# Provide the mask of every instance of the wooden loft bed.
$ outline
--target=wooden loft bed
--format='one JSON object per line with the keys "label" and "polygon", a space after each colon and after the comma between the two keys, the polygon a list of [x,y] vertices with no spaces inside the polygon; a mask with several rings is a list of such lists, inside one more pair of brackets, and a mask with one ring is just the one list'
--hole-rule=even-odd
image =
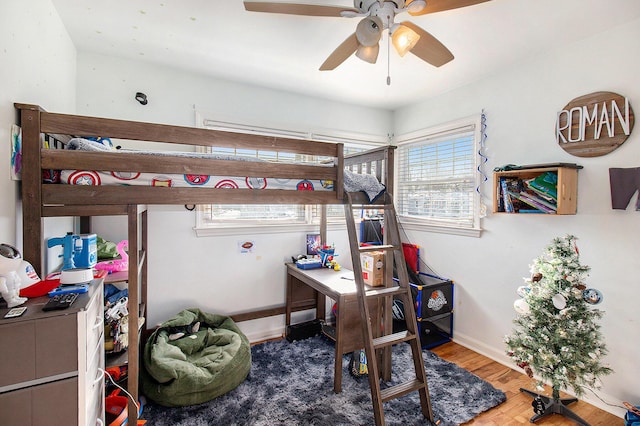
{"label": "wooden loft bed", "polygon": [[[128,217],[129,262],[130,266],[127,276],[130,306],[144,306],[147,299],[147,205],[188,204],[316,204],[321,205],[345,203],[344,184],[345,169],[358,174],[372,175],[389,189],[393,188],[393,156],[395,147],[386,146],[345,157],[342,144],[299,140],[167,125],[54,113],[48,112],[36,105],[15,103],[22,134],[22,163],[23,257],[31,263],[39,274],[44,274],[44,217],[81,217],[81,232],[88,232],[91,216],[124,215]],[[316,191],[273,189],[263,190],[245,189],[134,186],[95,186],[43,183],[43,171],[68,169],[103,170],[114,172],[140,172],[187,175],[210,175],[214,169],[216,174],[266,177],[280,179],[312,179],[333,182],[333,190]],[[172,156],[159,159],[144,154],[128,153],[125,162],[118,152],[73,151],[62,149],[44,149],[43,140],[51,139],[63,144],[78,136],[96,136],[148,142],[150,146],[162,143],[195,146],[234,148],[281,152],[332,159],[331,165],[306,163],[298,164],[236,161]],[[138,397],[139,349],[137,333],[129,333],[128,362],[129,373],[128,390],[134,397]],[[233,315],[234,320],[241,321],[285,314],[283,306]],[[129,318],[129,330],[137,329],[140,312],[131,308]],[[362,204],[367,202],[367,197],[360,192],[351,195]],[[323,214],[320,227],[322,237],[326,236],[326,219]],[[129,404],[129,419],[137,415],[135,405]]]}

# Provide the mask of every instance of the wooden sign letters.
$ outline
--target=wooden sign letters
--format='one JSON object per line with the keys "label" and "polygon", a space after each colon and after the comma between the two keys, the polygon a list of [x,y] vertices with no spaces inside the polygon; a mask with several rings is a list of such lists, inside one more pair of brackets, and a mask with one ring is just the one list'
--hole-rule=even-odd
{"label": "wooden sign letters", "polygon": [[628,99],[618,94],[611,92],[596,92],[573,99],[563,110],[557,113],[556,130],[556,141],[564,150],[572,155],[580,157],[594,157],[608,154],[620,146],[629,137],[634,125],[634,114]]}

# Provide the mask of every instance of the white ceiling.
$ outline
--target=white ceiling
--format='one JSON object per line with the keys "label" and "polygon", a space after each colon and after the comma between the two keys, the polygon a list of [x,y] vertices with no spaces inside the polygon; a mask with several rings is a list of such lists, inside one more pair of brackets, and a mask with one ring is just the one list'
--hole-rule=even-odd
{"label": "white ceiling", "polygon": [[[410,20],[432,34],[450,49],[456,59],[438,69],[409,54],[402,58],[393,50],[387,55],[387,36],[383,35],[379,58],[374,66],[352,56],[334,71],[318,71],[319,66],[337,46],[355,31],[359,18],[315,17],[246,12],[241,0],[52,0],[78,50],[147,61],[217,77],[298,93],[391,110],[467,84],[516,63],[521,63],[548,50],[570,45],[573,41],[595,35],[605,30],[640,17],[640,0],[495,0],[469,7],[428,15],[413,17],[405,13],[396,17],[396,22]],[[327,4],[352,7],[351,0],[332,0]],[[326,4],[321,0],[301,0],[296,3]],[[387,64],[390,69],[391,85],[387,86]]]}

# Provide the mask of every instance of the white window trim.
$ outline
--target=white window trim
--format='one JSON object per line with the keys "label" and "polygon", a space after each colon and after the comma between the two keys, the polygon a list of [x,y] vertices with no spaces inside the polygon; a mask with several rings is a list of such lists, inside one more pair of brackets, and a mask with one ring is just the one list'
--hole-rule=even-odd
{"label": "white window trim", "polygon": [[[381,136],[368,134],[327,129],[313,131],[287,130],[277,128],[254,126],[232,122],[219,121],[207,118],[210,114],[195,110],[196,128],[215,128],[228,131],[276,136],[294,139],[300,139],[325,142],[332,142],[364,146],[375,148],[389,144],[389,135]],[[204,219],[202,210],[196,207],[195,224],[193,228],[197,237],[263,234],[288,233],[295,232],[317,232],[319,224],[310,220],[305,223],[288,224],[250,222],[241,224],[228,222],[210,223],[203,225]],[[333,231],[346,230],[346,221],[342,221],[328,221],[326,230]]]}
{"label": "white window trim", "polygon": [[[393,143],[399,147],[418,142],[427,138],[431,138],[440,135],[445,135],[457,129],[473,126],[474,140],[476,156],[474,154],[474,169],[477,169],[479,162],[477,152],[480,147],[481,136],[482,114],[477,114],[428,128],[418,130],[414,131],[394,137]],[[482,231],[480,217],[480,204],[481,200],[478,191],[474,191],[473,202],[474,215],[473,226],[468,228],[454,225],[449,225],[443,221],[434,220],[409,217],[398,214],[398,219],[402,228],[406,230],[422,231],[480,238]],[[399,167],[396,167],[394,181],[396,185],[394,193],[397,193],[397,187],[399,180]],[[475,173],[475,177],[476,189],[480,183],[479,174]]]}

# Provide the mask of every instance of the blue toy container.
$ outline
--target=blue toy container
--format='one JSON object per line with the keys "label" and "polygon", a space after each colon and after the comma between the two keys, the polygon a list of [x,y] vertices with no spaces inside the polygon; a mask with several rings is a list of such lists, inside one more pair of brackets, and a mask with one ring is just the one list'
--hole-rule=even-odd
{"label": "blue toy container", "polygon": [[96,234],[81,234],[79,240],[77,240],[77,246],[74,255],[74,263],[76,268],[91,268],[97,264],[97,238]]}

